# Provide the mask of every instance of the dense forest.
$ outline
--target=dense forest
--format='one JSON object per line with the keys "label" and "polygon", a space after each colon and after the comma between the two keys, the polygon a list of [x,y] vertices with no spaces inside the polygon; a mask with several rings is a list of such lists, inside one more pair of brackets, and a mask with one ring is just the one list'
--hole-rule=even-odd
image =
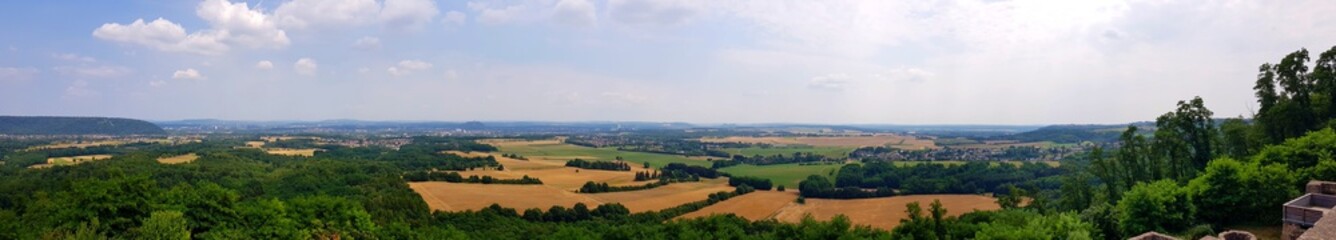
{"label": "dense forest", "polygon": [[163,135],[167,134],[162,128],[146,121],[120,118],[90,117],[38,117],[16,116],[0,116],[0,134],[15,135]]}

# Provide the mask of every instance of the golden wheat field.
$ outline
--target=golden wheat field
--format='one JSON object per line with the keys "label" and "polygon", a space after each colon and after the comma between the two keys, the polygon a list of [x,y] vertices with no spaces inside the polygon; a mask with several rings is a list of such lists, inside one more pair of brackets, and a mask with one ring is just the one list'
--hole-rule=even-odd
{"label": "golden wheat field", "polygon": [[727,200],[681,217],[695,217],[731,213],[751,220],[776,219],[785,222],[800,222],[804,216],[809,214],[817,220],[828,220],[839,214],[847,216],[854,223],[889,230],[900,224],[901,219],[908,218],[905,205],[911,202],[919,202],[925,212],[932,200],[941,200],[943,205],[948,211],[947,216],[957,216],[972,211],[1000,209],[995,198],[978,195],[916,195],[879,198],[842,200],[832,199],[807,199],[805,204],[796,204],[797,192],[781,192],[759,191]]}

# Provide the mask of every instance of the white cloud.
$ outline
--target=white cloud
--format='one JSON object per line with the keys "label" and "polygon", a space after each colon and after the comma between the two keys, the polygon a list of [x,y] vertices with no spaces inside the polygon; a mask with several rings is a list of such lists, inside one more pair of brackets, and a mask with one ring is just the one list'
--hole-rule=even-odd
{"label": "white cloud", "polygon": [[619,22],[631,24],[674,25],[682,24],[687,22],[692,18],[700,14],[704,10],[703,1],[689,0],[610,0],[608,3],[608,15],[613,19]]}
{"label": "white cloud", "polygon": [[302,58],[294,63],[294,71],[301,75],[311,76],[315,75],[318,69],[318,65],[315,60],[308,58]]}
{"label": "white cloud", "polygon": [[225,0],[206,0],[197,6],[196,15],[210,24],[211,28],[188,34],[181,25],[161,18],[149,22],[139,19],[127,25],[116,23],[107,23],[92,32],[94,36],[104,40],[141,45],[162,51],[175,52],[184,52],[200,54],[220,54],[229,50],[233,44],[256,48],[282,48],[291,44],[285,32],[277,27],[268,16],[257,9],[251,9],[246,2],[235,3]]}
{"label": "white cloud", "polygon": [[281,26],[292,28],[324,27],[337,28],[343,28],[364,25],[376,20],[381,8],[381,4],[374,0],[294,0],[281,4],[274,12],[274,17]]}
{"label": "white cloud", "polygon": [[467,4],[468,8],[476,12],[476,22],[484,24],[494,25],[503,24],[521,24],[551,22],[574,26],[587,26],[592,25],[597,21],[596,6],[587,0],[558,0],[556,1],[530,1],[508,4],[495,4],[499,2],[484,2],[474,1]]}
{"label": "white cloud", "polygon": [[457,71],[453,69],[449,69],[445,71],[444,78],[446,80],[451,80],[449,81],[457,80],[459,79],[459,75]]}
{"label": "white cloud", "polygon": [[53,54],[52,57],[61,60],[75,62],[86,62],[89,63],[98,61],[94,58],[71,53],[65,53],[63,54]]}
{"label": "white cloud", "polygon": [[67,66],[52,67],[57,72],[66,75],[82,77],[103,78],[118,77],[127,75],[133,72],[131,69],[125,67],[113,66],[79,66],[77,67]]}
{"label": "white cloud", "polygon": [[192,68],[187,68],[189,69],[175,71],[172,75],[172,79],[182,79],[195,80],[199,80],[204,78],[198,71]]}
{"label": "white cloud", "polygon": [[354,42],[353,47],[358,49],[367,50],[371,50],[380,49],[381,45],[380,39],[375,37],[362,37]]}
{"label": "white cloud", "polygon": [[160,18],[147,23],[142,19],[138,19],[128,25],[113,23],[104,24],[93,32],[94,36],[100,39],[118,42],[136,44],[162,51],[175,52],[185,52],[201,54],[218,54],[226,51],[230,48],[220,41],[221,36],[214,33],[207,33],[199,32],[188,35],[180,25],[164,19]]}
{"label": "white cloud", "polygon": [[845,89],[850,83],[852,79],[849,75],[840,73],[841,74],[831,74],[814,77],[808,82],[808,87],[815,89],[840,91]]}
{"label": "white cloud", "polygon": [[439,10],[433,0],[385,0],[383,9],[381,9],[379,18],[383,24],[390,28],[405,29],[417,29],[431,22],[434,17],[439,14]]}
{"label": "white cloud", "polygon": [[152,80],[154,81],[149,81],[148,84],[151,87],[160,87],[166,85],[167,83],[166,81],[158,80]]}
{"label": "white cloud", "polygon": [[74,98],[91,97],[101,95],[98,91],[93,90],[88,87],[88,82],[83,80],[76,80],[69,85],[65,90],[65,97],[70,98]]}
{"label": "white cloud", "polygon": [[454,26],[463,25],[466,21],[467,15],[462,12],[452,10],[447,12],[443,17],[442,22],[448,25]]}
{"label": "white cloud", "polygon": [[256,63],[255,68],[262,70],[269,70],[273,68],[274,66],[272,62],[267,60],[263,60]]}
{"label": "white cloud", "polygon": [[389,67],[387,70],[388,73],[395,76],[401,76],[410,74],[414,72],[429,69],[434,66],[431,64],[426,62],[415,60],[405,60],[400,62],[395,66]]}
{"label": "white cloud", "polygon": [[593,25],[597,20],[595,8],[594,4],[586,0],[560,0],[556,5],[553,11],[552,16],[553,20],[559,23],[575,26],[586,26]]}
{"label": "white cloud", "polygon": [[39,69],[28,67],[29,68],[1,67],[0,68],[0,82],[25,81],[33,79],[36,75],[40,73]]}
{"label": "white cloud", "polygon": [[[548,20],[556,20],[552,16],[555,10],[553,1],[529,1],[512,4],[495,4],[496,2],[491,2],[471,1],[466,5],[469,9],[476,12],[475,22],[491,25],[512,24],[524,24],[536,22],[544,22]],[[568,3],[571,8],[580,7],[578,3],[574,4]],[[579,18],[580,14],[572,12],[572,17]]]}
{"label": "white cloud", "polygon": [[935,76],[934,73],[918,68],[895,68],[884,73],[876,74],[872,76],[875,79],[894,81],[899,81],[915,83],[927,81]]}

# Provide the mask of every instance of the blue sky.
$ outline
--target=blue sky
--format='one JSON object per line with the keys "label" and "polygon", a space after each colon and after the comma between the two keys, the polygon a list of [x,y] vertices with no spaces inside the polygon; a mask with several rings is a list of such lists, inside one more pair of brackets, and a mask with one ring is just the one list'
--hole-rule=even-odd
{"label": "blue sky", "polygon": [[1257,66],[1303,47],[1319,53],[1336,45],[1336,5],[1327,1],[817,1],[570,0],[506,1],[359,0],[183,1],[136,0],[132,1],[21,1],[0,12],[0,115],[118,116],[158,120],[209,118],[248,120],[310,120],[333,119],[404,120],[681,121],[707,123],[799,122],[807,123],[982,124],[1113,123],[1147,120],[1173,108],[1173,102],[1201,95],[1220,117],[1243,115],[1256,107],[1250,90]]}

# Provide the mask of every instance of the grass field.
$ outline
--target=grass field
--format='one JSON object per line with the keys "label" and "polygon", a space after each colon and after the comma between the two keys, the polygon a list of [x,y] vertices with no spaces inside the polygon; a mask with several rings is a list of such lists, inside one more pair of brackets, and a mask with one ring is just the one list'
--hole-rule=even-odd
{"label": "grass field", "polygon": [[709,194],[721,191],[731,191],[735,188],[727,186],[727,180],[722,178],[698,182],[678,183],[647,190],[592,194],[580,194],[544,185],[470,184],[466,183],[420,182],[409,183],[410,188],[419,193],[433,210],[448,211],[477,210],[495,203],[504,207],[520,209],[539,208],[545,210],[555,205],[570,207],[577,203],[584,203],[591,208],[604,203],[621,203],[633,212],[641,212],[664,209],[691,202],[707,199]]}
{"label": "grass field", "polygon": [[711,166],[710,162],[703,160],[674,155],[621,151],[611,148],[592,148],[562,143],[557,140],[543,140],[541,141],[483,141],[500,148],[500,152],[518,154],[532,160],[536,159],[559,160],[565,161],[577,158],[589,160],[614,160],[619,156],[628,162],[641,163],[649,162],[655,168],[664,166],[670,163],[681,163],[699,166]]}
{"label": "grass field", "polygon": [[198,154],[192,153],[186,154],[177,156],[157,158],[157,162],[165,164],[177,164],[188,163],[193,161],[199,158]]}
{"label": "grass field", "polygon": [[720,169],[719,170],[735,176],[748,176],[766,178],[771,180],[776,186],[783,185],[789,188],[796,189],[800,181],[813,174],[830,177],[829,173],[838,170],[843,164],[813,165],[785,164],[767,165],[748,165],[744,164]]}
{"label": "grass field", "polygon": [[727,148],[721,150],[734,155],[753,156],[755,155],[770,156],[778,154],[786,155],[790,155],[796,152],[808,152],[834,158],[844,158],[856,148],[850,147],[824,147],[802,146],[786,146],[780,147],[775,147],[764,148],[760,147],[738,148]]}
{"label": "grass field", "polygon": [[958,216],[965,213],[980,210],[995,210],[1000,208],[996,203],[994,198],[976,195],[919,195],[864,199],[843,200],[827,199],[806,199],[806,204],[795,203],[797,192],[781,192],[759,191],[750,194],[730,199],[685,215],[682,217],[699,217],[714,214],[735,214],[751,220],[772,219],[794,223],[801,221],[803,217],[809,214],[816,219],[826,221],[837,215],[845,215],[855,224],[890,230],[899,224],[900,220],[908,217],[905,211],[905,205],[911,202],[918,202],[925,207],[935,199],[941,200],[949,216]]}

